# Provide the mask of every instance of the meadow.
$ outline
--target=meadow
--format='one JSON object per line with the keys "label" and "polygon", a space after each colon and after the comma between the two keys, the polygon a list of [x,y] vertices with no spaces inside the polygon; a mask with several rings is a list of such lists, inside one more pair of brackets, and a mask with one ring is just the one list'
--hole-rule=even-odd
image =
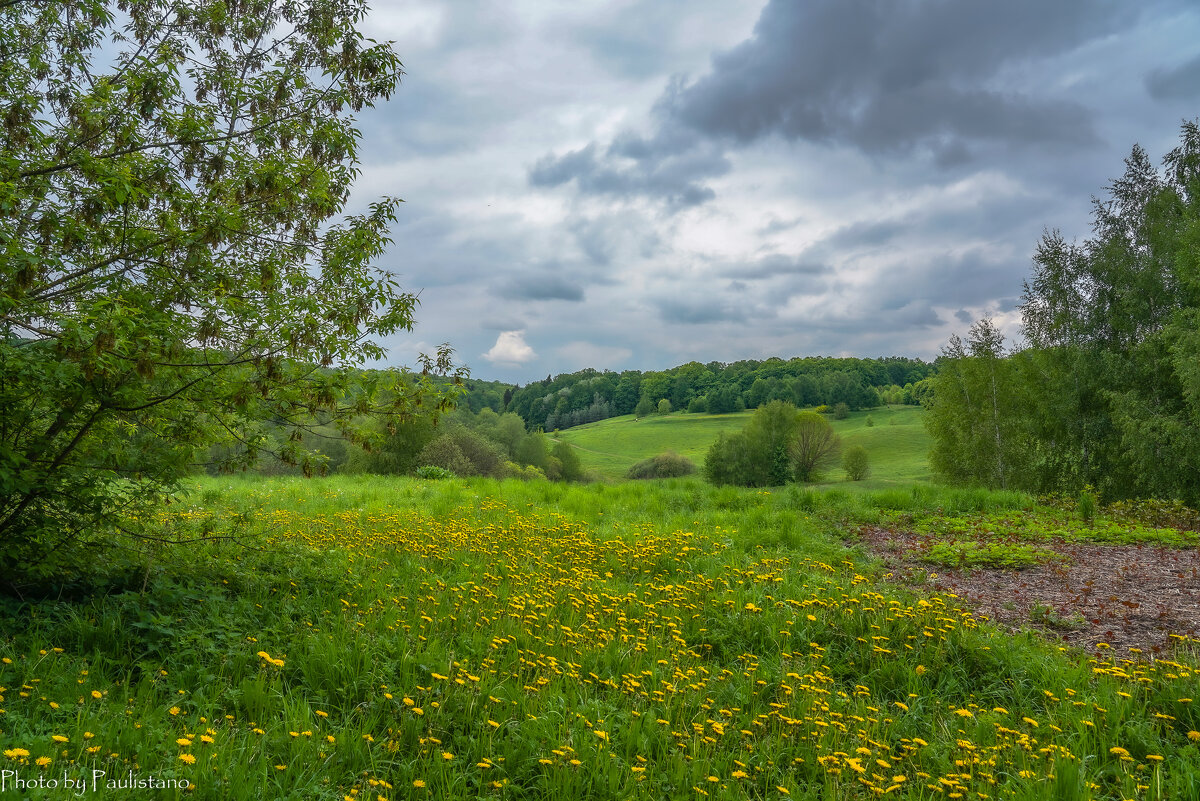
{"label": "meadow", "polygon": [[[672,450],[687,457],[701,468],[708,448],[721,433],[735,433],[744,427],[754,412],[750,411],[720,415],[675,413],[668,415],[652,415],[639,419],[630,414],[559,431],[553,436],[577,447],[585,469],[607,480],[621,480],[633,463]],[[914,406],[895,406],[853,413],[841,420],[829,418],[844,447],[863,445],[870,458],[871,476],[856,489],[871,490],[929,482],[932,477],[927,458],[931,443],[922,421],[922,408]],[[835,468],[826,471],[816,485],[823,486],[845,483],[843,472]]]}
{"label": "meadow", "polygon": [[854,526],[939,514],[955,519],[1031,515],[1037,502],[1024,494],[918,486],[874,492],[792,487],[770,491],[716,488],[695,480],[576,485],[514,481],[344,477],[324,479],[205,479],[159,513],[163,535],[191,541],[186,548],[167,548],[138,575],[114,577],[110,592],[82,598],[6,601],[0,607],[0,768],[26,783],[25,797],[63,798],[66,790],[30,788],[35,779],[102,776],[94,797],[129,797],[104,781],[151,776],[191,787],[155,791],[162,798],[833,799],[869,798],[1191,799],[1200,783],[1200,731],[1193,643],[1152,662],[1127,653],[1074,651],[1028,632],[1008,635],[969,610],[953,595],[898,586],[847,534]]}

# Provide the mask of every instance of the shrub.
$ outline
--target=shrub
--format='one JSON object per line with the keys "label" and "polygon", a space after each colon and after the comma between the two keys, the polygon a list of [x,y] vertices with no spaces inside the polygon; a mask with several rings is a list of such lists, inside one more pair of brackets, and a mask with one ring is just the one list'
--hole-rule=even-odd
{"label": "shrub", "polygon": [[430,442],[420,451],[416,460],[419,465],[440,467],[457,475],[470,475],[472,471],[471,465],[451,436],[443,434]]}
{"label": "shrub", "polygon": [[685,457],[673,452],[666,452],[639,462],[631,467],[626,474],[629,479],[648,479],[680,477],[694,474],[697,470],[696,465],[690,460]]}
{"label": "shrub", "polygon": [[862,445],[856,445],[847,449],[843,455],[842,466],[850,480],[857,481],[863,480],[868,476],[870,471],[867,450]]}
{"label": "shrub", "polygon": [[658,414],[669,414],[672,410],[672,406],[669,400],[664,398],[658,402],[657,409]]}
{"label": "shrub", "polygon": [[693,414],[708,412],[706,397],[699,396],[692,399],[689,403],[686,411]]}
{"label": "shrub", "polygon": [[575,448],[563,441],[558,441],[551,450],[551,456],[560,462],[560,478],[565,481],[581,481],[585,475],[580,458]]}
{"label": "shrub", "polygon": [[819,414],[827,414],[830,410],[830,406],[823,404],[814,407],[813,411]]}
{"label": "shrub", "polygon": [[652,400],[647,396],[643,396],[636,405],[634,412],[635,416],[640,419],[653,413],[655,409],[655,406]]}
{"label": "shrub", "polygon": [[751,456],[748,438],[744,433],[729,434],[722,431],[709,449],[706,455],[703,469],[705,478],[716,486],[729,484],[751,486],[754,479],[754,461]]}
{"label": "shrub", "polygon": [[869,414],[865,421],[865,427],[873,427],[875,424],[873,419]]}
{"label": "shrub", "polygon": [[456,477],[455,473],[445,468],[433,465],[422,465],[416,469],[415,473],[417,477],[434,480],[447,479],[451,479]]}
{"label": "shrub", "polygon": [[834,418],[839,420],[846,419],[849,413],[849,406],[844,402],[838,402],[833,408],[833,414]]}

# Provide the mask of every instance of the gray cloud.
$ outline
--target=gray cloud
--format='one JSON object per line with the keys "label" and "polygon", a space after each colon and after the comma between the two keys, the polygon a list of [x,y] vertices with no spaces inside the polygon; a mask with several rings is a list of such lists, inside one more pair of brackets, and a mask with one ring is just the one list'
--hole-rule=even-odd
{"label": "gray cloud", "polygon": [[816,276],[830,272],[829,265],[803,259],[799,257],[780,254],[770,254],[750,263],[731,268],[722,275],[726,277],[736,278],[743,281],[772,278],[783,276]]}
{"label": "gray cloud", "polygon": [[1148,92],[1152,97],[1159,100],[1170,99],[1188,99],[1200,96],[1200,54],[1194,58],[1170,69],[1155,69],[1146,76],[1145,85]]}
{"label": "gray cloud", "polygon": [[680,299],[662,299],[657,303],[662,321],[675,324],[698,325],[725,322],[747,322],[748,312],[744,304],[736,304],[722,298]]}
{"label": "gray cloud", "polygon": [[1127,3],[1068,0],[1049,4],[1036,0],[1011,0],[1005,3],[963,3],[952,0],[901,3],[878,0],[826,0],[804,3],[773,0],[764,9],[751,39],[714,57],[712,71],[691,84],[676,80],[659,102],[661,113],[706,134],[746,142],[770,135],[821,142],[846,142],[869,152],[905,151],[921,145],[935,152],[963,154],[971,141],[1067,146],[1096,142],[1091,112],[1063,97],[1037,98],[989,86],[1007,65],[1058,55],[1089,40],[1122,29],[1135,15]]}
{"label": "gray cloud", "polygon": [[698,181],[726,174],[732,166],[720,149],[703,143],[693,135],[681,141],[672,135],[647,140],[630,134],[617,139],[602,153],[595,143],[560,156],[548,155],[538,160],[528,172],[529,182],[533,187],[550,188],[573,182],[582,194],[633,197],[641,196],[664,201],[669,208],[676,210],[697,206],[713,199],[715,192]]}
{"label": "gray cloud", "polygon": [[517,276],[499,287],[498,294],[502,297],[513,300],[527,300],[536,301],[559,300],[575,302],[582,302],[584,298],[584,286],[560,275],[547,274]]}

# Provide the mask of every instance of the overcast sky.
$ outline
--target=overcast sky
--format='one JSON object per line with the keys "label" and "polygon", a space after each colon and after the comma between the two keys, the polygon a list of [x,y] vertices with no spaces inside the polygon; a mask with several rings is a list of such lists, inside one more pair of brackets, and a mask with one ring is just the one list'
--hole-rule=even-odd
{"label": "overcast sky", "polygon": [[1069,238],[1089,235],[1090,198],[1120,174],[1131,146],[1139,142],[1156,162],[1178,141],[1181,120],[1200,117],[1200,4],[1190,0],[1003,0],[769,0],[448,1],[377,0],[365,33],[394,43],[408,74],[392,100],[360,116],[363,170],[352,206],[388,193],[404,199],[384,265],[421,298],[414,332],[389,339],[390,364],[414,364],[416,354],[448,341],[475,377],[521,382],[581,368],[659,370],[685,362],[806,355],[935,356],[950,334],[991,313],[1009,334],[1019,333],[1015,311],[1034,247],[1044,228],[1058,228]]}

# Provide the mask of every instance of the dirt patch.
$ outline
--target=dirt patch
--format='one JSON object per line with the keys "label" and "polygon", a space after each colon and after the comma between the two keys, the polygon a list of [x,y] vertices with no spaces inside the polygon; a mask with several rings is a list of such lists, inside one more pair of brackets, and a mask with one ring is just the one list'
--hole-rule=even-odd
{"label": "dirt patch", "polygon": [[879,527],[863,527],[858,533],[865,548],[885,562],[897,581],[926,589],[957,594],[967,606],[1009,629],[1033,628],[1077,646],[1092,649],[1106,642],[1113,657],[1137,656],[1138,648],[1144,656],[1167,655],[1176,650],[1182,637],[1200,638],[1200,549],[1174,549],[1138,545],[1116,546],[1083,544],[1058,541],[1036,544],[1061,555],[1064,559],[1018,570],[990,568],[952,569],[931,565],[921,560],[935,538]]}

